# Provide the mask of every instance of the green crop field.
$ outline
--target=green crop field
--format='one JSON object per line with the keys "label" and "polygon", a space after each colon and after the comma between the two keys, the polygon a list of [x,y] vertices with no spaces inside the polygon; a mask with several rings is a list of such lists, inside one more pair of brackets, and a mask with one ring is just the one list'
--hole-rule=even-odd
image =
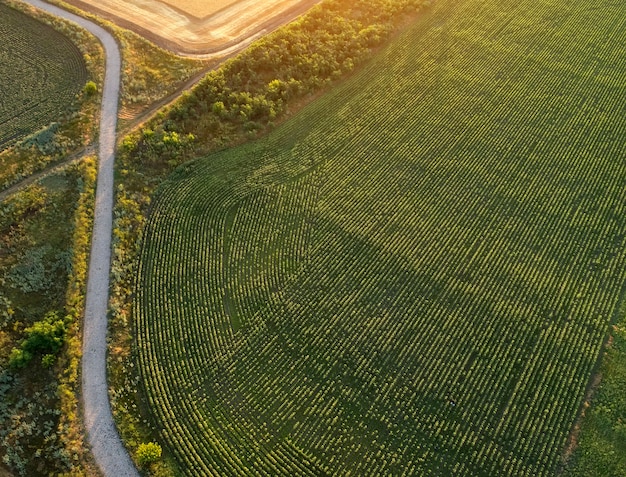
{"label": "green crop field", "polygon": [[36,131],[59,119],[62,114],[66,112],[87,80],[87,71],[81,53],[71,41],[53,29],[4,4],[0,4],[0,65],[0,126],[0,151],[15,141]]}
{"label": "green crop field", "polygon": [[209,156],[181,167],[158,191],[143,239],[135,302],[138,362],[156,427],[185,475],[477,475],[554,476],[609,328],[623,297],[626,272],[626,10],[622,0],[440,0],[362,71],[257,142]]}

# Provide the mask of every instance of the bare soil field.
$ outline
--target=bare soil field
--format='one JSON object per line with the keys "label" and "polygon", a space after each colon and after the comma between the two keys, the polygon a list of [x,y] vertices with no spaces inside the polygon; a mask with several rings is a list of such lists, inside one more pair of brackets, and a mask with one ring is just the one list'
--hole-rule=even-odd
{"label": "bare soil field", "polygon": [[166,0],[162,1],[146,0],[66,0],[71,4],[104,17],[123,27],[133,30],[161,46],[181,54],[206,55],[224,52],[243,46],[255,38],[292,20],[315,4],[318,0]]}
{"label": "bare soil field", "polygon": [[215,13],[238,2],[240,0],[163,0],[164,3],[184,12],[188,15],[199,19],[207,17]]}

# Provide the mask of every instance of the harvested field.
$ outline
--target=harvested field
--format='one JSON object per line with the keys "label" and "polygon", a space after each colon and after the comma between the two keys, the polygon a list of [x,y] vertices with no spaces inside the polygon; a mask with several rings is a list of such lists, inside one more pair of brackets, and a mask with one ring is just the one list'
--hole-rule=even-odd
{"label": "harvested field", "polygon": [[204,18],[216,13],[219,11],[236,3],[239,0],[217,0],[213,1],[199,0],[186,0],[182,1],[170,0],[163,0],[163,2],[175,8],[184,12],[191,17],[200,18]]}
{"label": "harvested field", "polygon": [[262,34],[292,20],[315,4],[318,0],[221,0],[209,3],[198,0],[179,2],[173,0],[148,2],[140,0],[68,0],[69,3],[88,11],[96,13],[122,26],[137,32],[161,46],[183,54],[209,54],[216,53],[245,44]]}

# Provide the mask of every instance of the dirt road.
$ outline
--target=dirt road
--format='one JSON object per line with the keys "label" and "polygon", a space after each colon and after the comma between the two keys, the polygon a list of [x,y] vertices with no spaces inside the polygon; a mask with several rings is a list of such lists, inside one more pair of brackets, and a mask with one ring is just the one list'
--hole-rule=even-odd
{"label": "dirt road", "polygon": [[119,48],[113,37],[101,27],[85,19],[39,0],[24,0],[29,4],[58,16],[75,22],[95,35],[103,44],[106,55],[106,67],[102,103],[98,154],[99,158],[94,223],[83,329],[82,384],[83,407],[88,440],[98,466],[105,477],[139,477],[138,473],[119,437],[113,419],[109,401],[106,370],[107,332],[107,316],[111,251],[112,212],[113,204],[113,172],[121,65]]}

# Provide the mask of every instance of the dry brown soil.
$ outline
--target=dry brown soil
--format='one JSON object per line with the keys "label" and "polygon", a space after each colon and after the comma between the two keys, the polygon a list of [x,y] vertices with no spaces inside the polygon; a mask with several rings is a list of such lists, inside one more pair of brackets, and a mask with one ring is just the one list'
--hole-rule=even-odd
{"label": "dry brown soil", "polygon": [[292,20],[307,10],[320,0],[119,0],[65,0],[69,3],[108,19],[121,26],[135,31],[162,46],[178,53],[198,55],[222,53],[227,54],[245,45],[254,39]]}
{"label": "dry brown soil", "polygon": [[237,2],[239,0],[162,0],[162,2],[182,11],[191,16],[198,18],[205,18]]}

